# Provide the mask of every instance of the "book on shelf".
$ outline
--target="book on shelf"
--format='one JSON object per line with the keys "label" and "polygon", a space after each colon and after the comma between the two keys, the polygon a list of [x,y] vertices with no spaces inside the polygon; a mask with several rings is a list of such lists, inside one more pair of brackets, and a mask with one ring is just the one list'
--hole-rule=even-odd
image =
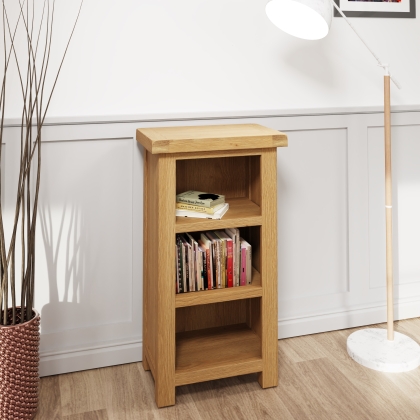
{"label": "book on shelf", "polygon": [[208,290],[207,266],[206,251],[200,244],[200,240],[199,243],[198,249],[199,253],[199,258],[201,270],[201,273],[200,273],[202,281],[202,289],[200,290]]}
{"label": "book on shelf", "polygon": [[234,287],[233,270],[233,243],[232,239],[228,236],[226,232],[222,230],[216,230],[215,232],[217,236],[221,239],[224,244],[224,248],[225,270],[226,274],[225,281],[225,287]]}
{"label": "book on shelf", "polygon": [[211,248],[212,246],[211,242],[206,235],[203,233],[200,234],[200,239],[198,242],[200,247],[204,250],[205,254],[205,290],[209,290],[213,289],[213,273],[212,252]]}
{"label": "book on shelf", "polygon": [[213,262],[215,281],[215,288],[223,288],[222,277],[222,272],[221,265],[222,257],[221,242],[220,238],[211,231],[204,232],[209,239],[212,243],[213,255]]}
{"label": "book on shelf", "polygon": [[252,276],[252,246],[240,236],[239,228],[192,233],[180,233],[176,235],[175,256],[176,260],[175,289],[176,293],[182,293],[220,288],[229,288],[251,284]]}
{"label": "book on shelf", "polygon": [[245,286],[247,284],[246,279],[246,260],[247,262],[246,253],[246,249],[245,245],[241,244],[241,263],[240,284],[241,286]]}
{"label": "book on shelf", "polygon": [[228,210],[229,209],[229,205],[228,203],[224,203],[219,209],[212,214],[204,212],[200,212],[187,210],[176,208],[175,214],[179,217],[202,218],[204,218],[216,220],[220,220]]}
{"label": "book on shelf", "polygon": [[225,203],[221,203],[216,205],[212,207],[208,207],[196,205],[189,204],[180,202],[176,202],[176,206],[175,204],[176,209],[181,210],[195,212],[211,214],[213,214],[219,210],[223,207]]}
{"label": "book on shelf", "polygon": [[181,266],[179,256],[179,247],[176,243],[175,247],[176,263],[176,289],[175,287],[176,293],[181,293],[180,290],[180,274]]}
{"label": "book on shelf", "polygon": [[252,272],[252,248],[250,244],[242,238],[241,239],[241,247],[245,248],[246,252],[246,258],[245,267],[246,275],[245,273],[246,279],[246,284],[251,284]]}
{"label": "book on shelf", "polygon": [[183,245],[185,258],[184,261],[184,266],[186,273],[186,283],[187,283],[185,291],[195,291],[194,284],[194,273],[193,254],[191,245],[183,234],[181,234],[180,237]]}
{"label": "book on shelf", "polygon": [[200,290],[200,270],[198,258],[197,254],[198,250],[198,244],[195,240],[189,233],[185,233],[186,240],[190,244],[191,248],[191,262],[190,267],[192,275],[191,281],[191,285],[192,291]]}
{"label": "book on shelf", "polygon": [[206,234],[213,242],[215,244],[216,254],[216,269],[218,272],[218,288],[226,288],[226,243],[213,231],[207,231]]}
{"label": "book on shelf", "polygon": [[190,190],[176,195],[176,203],[183,203],[200,206],[209,207],[213,207],[217,205],[225,202],[225,196],[223,195],[203,192],[192,190]]}
{"label": "book on shelf", "polygon": [[235,228],[231,228],[229,229],[225,229],[225,232],[231,237],[233,245],[233,259],[234,281],[234,286],[240,286],[240,271],[241,259],[240,255],[241,253],[240,240],[240,236],[239,229]]}

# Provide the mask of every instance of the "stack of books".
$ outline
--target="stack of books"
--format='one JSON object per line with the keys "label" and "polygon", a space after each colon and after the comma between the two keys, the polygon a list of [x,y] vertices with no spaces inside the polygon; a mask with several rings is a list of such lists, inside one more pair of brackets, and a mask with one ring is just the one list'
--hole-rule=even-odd
{"label": "stack of books", "polygon": [[193,234],[185,233],[176,235],[176,268],[175,287],[176,293],[183,293],[195,291],[250,285],[252,278],[252,246],[240,236],[239,228],[221,230],[198,232]]}
{"label": "stack of books", "polygon": [[176,195],[176,216],[183,217],[218,219],[222,218],[229,208],[229,204],[225,202],[225,197],[224,195],[201,192],[199,191],[190,190]]}

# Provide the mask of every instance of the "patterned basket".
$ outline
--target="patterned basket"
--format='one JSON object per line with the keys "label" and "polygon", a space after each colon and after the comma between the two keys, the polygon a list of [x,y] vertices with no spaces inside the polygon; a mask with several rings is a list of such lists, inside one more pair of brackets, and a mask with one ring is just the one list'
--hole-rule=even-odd
{"label": "patterned basket", "polygon": [[[4,326],[0,325],[0,420],[20,419],[24,420],[33,418],[37,410],[38,400],[39,376],[38,370],[39,366],[39,343],[40,335],[39,331],[40,317],[39,313],[33,309],[33,319],[24,323],[11,326]],[[16,312],[18,320],[21,314],[19,307]],[[11,309],[9,309],[9,317],[11,317]]]}

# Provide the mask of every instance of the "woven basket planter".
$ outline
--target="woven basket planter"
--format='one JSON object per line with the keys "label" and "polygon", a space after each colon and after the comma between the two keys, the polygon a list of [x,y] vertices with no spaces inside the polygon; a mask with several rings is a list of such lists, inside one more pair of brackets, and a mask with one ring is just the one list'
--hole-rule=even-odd
{"label": "woven basket planter", "polygon": [[[39,382],[39,343],[40,335],[39,331],[40,317],[39,313],[33,309],[34,317],[29,321],[11,326],[0,326],[0,420],[13,419],[32,419],[37,411]],[[20,307],[16,310],[18,320],[20,317]],[[11,309],[9,309],[9,318],[11,315]]]}

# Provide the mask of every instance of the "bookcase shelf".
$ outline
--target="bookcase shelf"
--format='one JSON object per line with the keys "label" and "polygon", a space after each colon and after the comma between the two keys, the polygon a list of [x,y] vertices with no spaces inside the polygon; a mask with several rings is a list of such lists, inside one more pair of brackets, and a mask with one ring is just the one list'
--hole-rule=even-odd
{"label": "bookcase shelf", "polygon": [[177,294],[175,298],[175,307],[177,308],[197,305],[201,305],[215,303],[258,297],[262,297],[261,277],[259,272],[254,268],[253,268],[251,285],[227,288],[193,292]]}
{"label": "bookcase shelf", "polygon": [[[258,381],[263,389],[278,384],[277,336],[277,201],[276,197],[277,147],[287,146],[287,135],[256,124],[239,124],[218,126],[142,128],[137,130],[136,139],[145,148],[144,161],[143,333],[143,368],[152,372],[155,384],[155,397],[158,408],[175,404],[175,387],[191,383],[251,373],[258,373]],[[252,245],[252,281],[250,285],[221,289],[175,294],[176,264],[174,243],[177,233],[205,231],[237,227],[242,237]],[[175,195],[188,190],[194,190],[223,194],[230,207],[221,220],[184,218],[175,217]]]}
{"label": "bookcase shelf", "polygon": [[177,333],[176,338],[176,355],[175,382],[176,386],[233,376],[258,372],[262,370],[261,342],[257,334],[250,329],[246,324],[237,324],[229,326]]}
{"label": "bookcase shelf", "polygon": [[239,198],[231,198],[228,200],[229,204],[229,209],[221,220],[203,219],[197,219],[185,217],[176,217],[176,233],[190,232],[210,230],[231,228],[241,226],[256,226],[261,225],[262,221],[261,212],[261,208],[255,203],[249,199],[244,197]]}

